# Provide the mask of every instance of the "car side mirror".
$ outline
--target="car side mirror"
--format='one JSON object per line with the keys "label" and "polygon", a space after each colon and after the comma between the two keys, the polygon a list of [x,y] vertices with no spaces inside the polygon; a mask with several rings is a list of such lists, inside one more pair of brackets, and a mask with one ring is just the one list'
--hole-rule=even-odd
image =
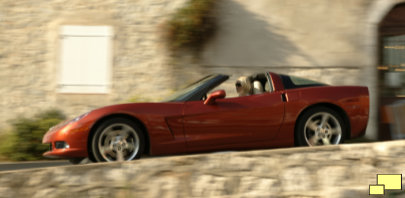
{"label": "car side mirror", "polygon": [[224,90],[218,90],[216,91],[215,91],[208,95],[207,99],[204,102],[205,105],[210,105],[214,104],[216,99],[220,99],[225,98],[226,94]]}

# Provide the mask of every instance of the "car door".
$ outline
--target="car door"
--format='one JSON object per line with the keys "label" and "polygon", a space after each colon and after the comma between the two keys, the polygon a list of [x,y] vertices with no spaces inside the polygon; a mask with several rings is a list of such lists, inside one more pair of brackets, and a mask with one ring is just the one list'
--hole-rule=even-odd
{"label": "car door", "polygon": [[188,150],[192,151],[205,150],[220,148],[235,148],[247,146],[256,142],[273,140],[277,133],[282,123],[284,115],[284,104],[281,97],[281,93],[277,92],[273,92],[256,95],[223,99],[218,99],[213,105],[206,105],[201,101],[194,101],[186,102],[184,113],[184,128]]}

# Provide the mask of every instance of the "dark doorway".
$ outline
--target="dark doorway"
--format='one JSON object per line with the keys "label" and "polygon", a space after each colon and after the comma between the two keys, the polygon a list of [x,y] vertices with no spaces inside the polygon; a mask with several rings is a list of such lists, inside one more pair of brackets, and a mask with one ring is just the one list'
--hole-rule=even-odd
{"label": "dark doorway", "polygon": [[379,140],[386,140],[391,139],[389,124],[392,121],[389,117],[386,111],[386,105],[392,104],[394,102],[400,100],[405,100],[405,3],[403,3],[395,6],[383,19],[380,23],[378,31],[379,35],[379,62],[378,69],[379,111],[380,109],[379,118]]}

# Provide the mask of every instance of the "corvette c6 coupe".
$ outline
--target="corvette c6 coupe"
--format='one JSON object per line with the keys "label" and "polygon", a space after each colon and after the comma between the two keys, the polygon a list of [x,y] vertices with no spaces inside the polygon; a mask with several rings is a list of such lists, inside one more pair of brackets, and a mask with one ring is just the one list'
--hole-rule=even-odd
{"label": "corvette c6 coupe", "polygon": [[49,144],[49,151],[45,152],[43,156],[50,157],[67,158],[74,162],[87,157],[94,162],[131,160],[139,158],[143,155],[164,155],[229,150],[258,149],[297,146],[316,146],[342,143],[344,140],[364,135],[368,120],[369,110],[369,96],[367,87],[355,86],[331,86],[306,79],[269,72],[252,75],[237,80],[235,84],[239,97],[225,98],[226,94],[223,89],[215,90],[216,87],[228,80],[229,76],[220,74],[210,75],[198,81],[179,91],[163,102],[155,103],[142,103],[120,104],[96,109],[53,127],[43,136],[43,144]]}

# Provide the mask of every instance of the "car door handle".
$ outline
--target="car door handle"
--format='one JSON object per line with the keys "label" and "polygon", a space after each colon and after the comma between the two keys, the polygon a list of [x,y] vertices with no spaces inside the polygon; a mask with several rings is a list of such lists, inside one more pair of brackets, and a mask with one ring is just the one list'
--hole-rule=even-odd
{"label": "car door handle", "polygon": [[281,96],[281,98],[283,102],[287,102],[287,99],[285,93],[282,93]]}

